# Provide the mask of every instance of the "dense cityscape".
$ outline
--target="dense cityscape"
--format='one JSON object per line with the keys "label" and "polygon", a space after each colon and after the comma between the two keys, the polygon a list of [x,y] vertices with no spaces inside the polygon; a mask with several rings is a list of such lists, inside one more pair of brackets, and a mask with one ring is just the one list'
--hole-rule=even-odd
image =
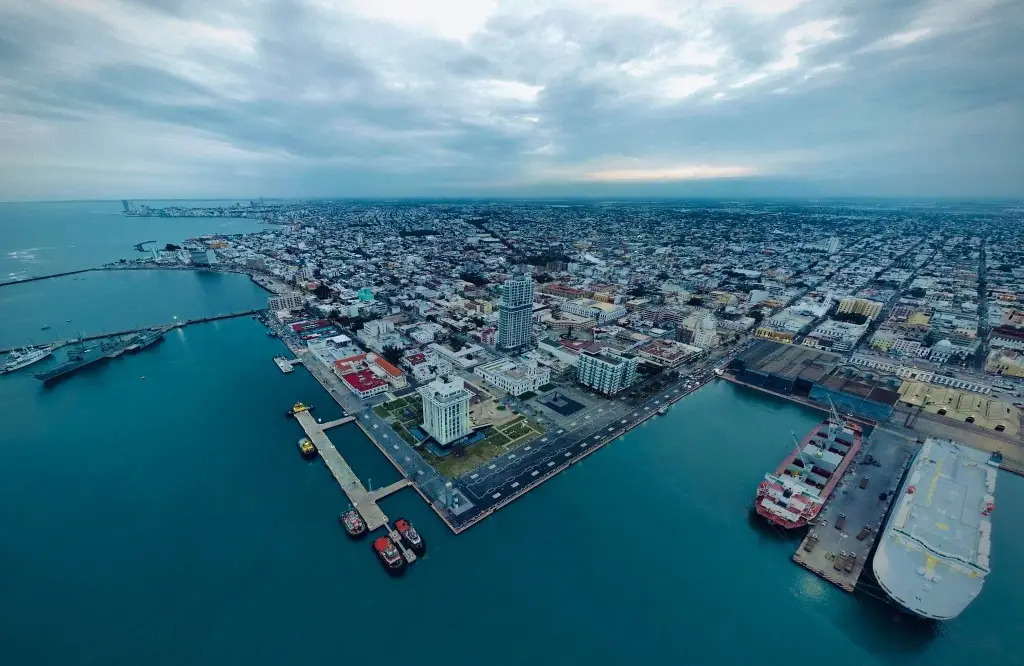
{"label": "dense cityscape", "polygon": [[[265,232],[231,237],[209,236],[123,264],[245,271],[271,290],[268,322],[345,408],[365,421],[370,435],[457,530],[467,526],[703,384],[715,375],[823,406],[831,402],[844,411],[878,422],[891,421],[936,435],[955,435],[1002,456],[1004,467],[1021,470],[1021,381],[1024,376],[1024,270],[1015,233],[1022,211],[998,206],[934,207],[837,204],[629,202],[386,203],[313,201],[167,211],[145,209],[152,215],[249,216],[271,224]],[[788,370],[760,369],[795,347]],[[825,369],[801,388],[799,373],[812,364]],[[126,215],[139,212],[125,201]]]}

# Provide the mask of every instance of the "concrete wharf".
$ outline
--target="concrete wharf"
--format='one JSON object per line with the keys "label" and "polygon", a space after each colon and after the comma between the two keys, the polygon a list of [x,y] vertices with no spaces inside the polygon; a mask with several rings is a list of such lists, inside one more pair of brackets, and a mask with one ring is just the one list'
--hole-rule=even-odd
{"label": "concrete wharf", "polygon": [[[818,524],[813,526],[792,557],[794,561],[848,592],[853,592],[866,565],[876,538],[882,530],[886,514],[913,455],[919,447],[915,434],[906,429],[880,426],[873,431],[856,456],[849,469],[818,516]],[[855,556],[851,570],[847,572],[840,554],[845,552],[848,558]],[[835,528],[841,513],[845,515],[845,523],[842,529]],[[857,538],[864,528],[871,529],[861,540]],[[866,488],[859,487],[865,475],[868,479]],[[874,462],[868,464],[868,454]],[[885,499],[880,498],[880,493],[885,493]]]}
{"label": "concrete wharf", "polygon": [[295,364],[302,364],[302,360],[298,358],[294,359],[287,359],[282,356],[276,356],[273,360],[282,372],[287,374],[292,372]]}
{"label": "concrete wharf", "polygon": [[[59,340],[48,344],[56,349],[71,344],[139,333],[145,331],[164,329],[168,331],[175,328],[181,328],[190,325],[240,317],[254,315],[263,311],[262,309],[251,309],[242,311],[195,318],[168,324],[130,328],[64,340]],[[0,354],[23,348],[25,344],[1,349]]]}
{"label": "concrete wharf", "polygon": [[[324,423],[318,423],[309,411],[304,410],[293,413],[295,417],[348,498],[352,506],[361,516],[371,532],[384,526],[391,532],[387,517],[377,504],[379,500],[410,485],[411,481],[407,478],[373,491],[368,491],[325,433],[325,430],[354,421],[355,416],[348,416]],[[416,556],[402,548],[407,560],[411,562]]]}

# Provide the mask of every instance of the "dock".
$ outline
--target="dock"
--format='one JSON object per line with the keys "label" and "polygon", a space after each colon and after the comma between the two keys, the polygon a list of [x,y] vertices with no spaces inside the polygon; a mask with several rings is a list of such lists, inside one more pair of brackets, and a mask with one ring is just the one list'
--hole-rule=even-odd
{"label": "dock", "polygon": [[[886,514],[913,455],[919,447],[914,432],[901,428],[877,427],[867,439],[845,475],[818,516],[817,524],[812,527],[793,555],[794,561],[848,592],[853,592],[871,554],[875,540],[882,529]],[[842,529],[835,528],[841,513],[845,515],[845,523]],[[868,478],[866,488],[860,487],[864,476]],[[885,499],[880,499],[880,493],[885,493]],[[848,561],[853,566],[844,566]]]}
{"label": "dock", "polygon": [[[185,326],[253,315],[260,313],[263,309],[250,309],[244,311],[213,315],[185,320],[179,320],[166,324],[131,328],[89,335],[63,340],[57,340],[48,344],[56,348],[71,344],[136,334],[163,329],[168,331],[175,328],[184,328]],[[24,344],[0,349],[0,354],[8,353],[26,346]]]}
{"label": "dock", "polygon": [[[355,421],[355,416],[348,416],[325,423],[318,423],[309,411],[295,411],[294,416],[318,451],[321,457],[344,492],[353,508],[355,508],[366,524],[369,532],[384,527],[391,531],[387,517],[377,504],[379,500],[410,485],[411,481],[406,478],[390,485],[373,491],[368,491],[325,433],[327,429]],[[400,547],[409,562],[415,561],[415,554]]]}
{"label": "dock", "polygon": [[287,374],[292,372],[295,364],[302,364],[302,360],[297,358],[295,359],[287,359],[282,356],[276,356],[273,360],[282,372]]}

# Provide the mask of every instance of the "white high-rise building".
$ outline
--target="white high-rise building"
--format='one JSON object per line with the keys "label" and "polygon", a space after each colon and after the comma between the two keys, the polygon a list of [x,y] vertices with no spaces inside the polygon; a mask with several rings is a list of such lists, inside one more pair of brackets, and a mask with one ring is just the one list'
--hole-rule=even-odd
{"label": "white high-rise building", "polygon": [[446,445],[470,433],[468,410],[471,393],[465,387],[463,379],[456,377],[443,377],[434,380],[418,390],[422,398],[423,421],[422,428],[442,446]]}
{"label": "white high-rise building", "polygon": [[618,354],[608,351],[597,353],[582,351],[578,358],[577,379],[580,383],[605,395],[614,395],[631,386],[636,376],[636,369],[639,362],[638,358],[631,354]]}
{"label": "white high-rise building", "polygon": [[303,295],[299,293],[286,293],[268,297],[268,308],[273,311],[301,309],[305,304],[305,299]]}
{"label": "white high-rise building", "polygon": [[499,308],[498,347],[506,349],[511,349],[525,346],[531,343],[532,335],[533,282],[531,276],[513,276],[504,282],[502,300]]}

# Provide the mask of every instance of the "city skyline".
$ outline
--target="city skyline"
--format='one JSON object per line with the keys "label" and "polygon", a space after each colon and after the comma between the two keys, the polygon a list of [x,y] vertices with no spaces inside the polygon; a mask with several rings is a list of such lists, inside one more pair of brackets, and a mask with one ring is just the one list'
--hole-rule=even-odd
{"label": "city skyline", "polygon": [[0,200],[247,197],[814,197],[1009,198],[1021,196],[1024,95],[1014,81],[1024,62],[1016,37],[1024,22],[1024,8],[1010,0],[821,2],[807,0],[559,1],[523,3],[453,0],[424,4],[400,0],[354,3],[149,0],[144,2],[48,0],[10,3],[0,9],[3,24],[15,27],[0,39],[0,141]]}

